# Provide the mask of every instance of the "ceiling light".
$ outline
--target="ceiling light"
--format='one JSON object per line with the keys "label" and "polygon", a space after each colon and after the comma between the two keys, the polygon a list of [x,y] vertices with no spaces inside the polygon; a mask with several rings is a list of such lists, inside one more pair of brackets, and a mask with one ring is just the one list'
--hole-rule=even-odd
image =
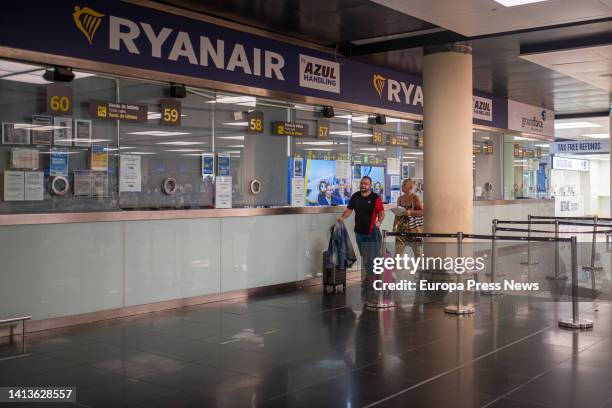
{"label": "ceiling light", "polygon": [[155,144],[162,145],[182,146],[197,145],[202,145],[206,144],[204,142],[186,141],[169,141],[167,142],[159,142]]}
{"label": "ceiling light", "polygon": [[369,147],[367,148],[359,148],[359,150],[364,151],[386,151],[386,148]]}
{"label": "ceiling light", "polygon": [[418,152],[419,151],[415,152],[406,152],[403,154],[410,155],[421,155],[425,154],[422,152]]}
{"label": "ceiling light", "polygon": [[605,133],[596,133],[592,134],[584,134],[581,136],[597,139],[605,139],[609,138],[609,134]]}
{"label": "ceiling light", "polygon": [[[148,112],[147,114],[147,118],[148,120],[161,119],[161,113],[159,112]],[[188,115],[184,114],[179,115],[182,117],[186,117]]]}
{"label": "ceiling light", "polygon": [[189,132],[185,132],[163,131],[139,131],[137,132],[129,132],[126,134],[135,135],[139,135],[160,136],[173,136],[186,135],[193,134]]}
{"label": "ceiling light", "polygon": [[493,0],[496,2],[506,7],[511,7],[529,4],[547,1],[548,0]]}
{"label": "ceiling light", "polygon": [[514,140],[517,141],[533,141],[534,139],[528,137],[514,136]]}
{"label": "ceiling light", "polygon": [[244,126],[244,127],[248,126],[248,122],[225,122],[227,123],[222,123],[223,125],[234,126]]}
{"label": "ceiling light", "polygon": [[590,122],[581,121],[578,121],[574,122],[556,122],[554,126],[555,129],[565,129],[586,128],[601,127],[601,125]]}
{"label": "ceiling light", "polygon": [[303,150],[314,151],[333,151],[333,149],[329,148],[307,148]]}
{"label": "ceiling light", "polygon": [[200,152],[203,150],[199,149],[167,149],[166,152]]}
{"label": "ceiling light", "polygon": [[155,155],[158,153],[152,152],[140,152],[136,151],[138,152],[129,152],[129,155]]}
{"label": "ceiling light", "polygon": [[313,142],[303,142],[297,145],[334,145],[334,142],[328,141],[315,141]]}
{"label": "ceiling light", "polygon": [[241,140],[244,140],[244,136],[220,136],[216,138],[223,139]]}
{"label": "ceiling light", "polygon": [[41,71],[37,71],[29,73],[11,75],[0,78],[1,79],[13,81],[20,82],[35,84],[48,84],[52,82],[43,79],[42,74],[46,71],[42,70]]}
{"label": "ceiling light", "polygon": [[244,148],[244,145],[229,145],[227,146],[224,147],[233,148]]}
{"label": "ceiling light", "polygon": [[540,147],[547,148],[551,145],[547,143],[541,143],[539,144],[535,144],[536,147]]}

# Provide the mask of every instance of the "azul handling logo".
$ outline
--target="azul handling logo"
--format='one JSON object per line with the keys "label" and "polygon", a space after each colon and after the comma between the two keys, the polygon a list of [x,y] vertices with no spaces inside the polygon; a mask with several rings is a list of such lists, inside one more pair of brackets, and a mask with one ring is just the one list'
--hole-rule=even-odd
{"label": "azul handling logo", "polygon": [[[184,31],[175,30],[167,27],[154,27],[150,24],[145,22],[138,22],[125,18],[108,15],[108,49],[116,51],[124,50],[135,55],[148,55],[153,58],[164,59],[170,62],[183,62],[204,67],[213,67],[227,71],[241,71],[245,74],[284,81],[283,69],[285,65],[285,60],[283,56],[273,51],[236,43],[229,47],[223,39],[191,35]],[[76,6],[72,15],[75,25],[92,46],[96,32],[104,20],[105,15],[90,8]]]}
{"label": "azul handling logo", "polygon": [[[423,95],[421,86],[410,83],[409,85],[402,81],[397,81],[393,79],[385,77],[379,74],[374,74],[372,78],[372,86],[381,99],[385,98],[387,101],[392,102],[402,103],[415,106],[419,105],[423,107]],[[384,91],[386,87],[386,94]]]}
{"label": "azul handling logo", "polygon": [[339,63],[329,61],[301,54],[299,56],[299,73],[300,77],[299,86],[336,93],[340,93],[340,67]]}

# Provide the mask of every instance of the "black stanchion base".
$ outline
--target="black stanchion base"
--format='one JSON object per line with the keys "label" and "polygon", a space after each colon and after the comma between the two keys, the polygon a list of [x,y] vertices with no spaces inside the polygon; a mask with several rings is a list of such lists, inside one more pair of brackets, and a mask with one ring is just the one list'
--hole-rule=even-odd
{"label": "black stanchion base", "polygon": [[373,302],[368,301],[367,303],[366,301],[366,307],[372,309],[381,310],[388,309],[396,307],[395,306],[394,302],[383,303]]}
{"label": "black stanchion base", "polygon": [[480,293],[480,295],[491,296],[502,296],[506,293],[500,290],[482,290],[478,293]]}
{"label": "black stanchion base", "polygon": [[568,279],[567,275],[556,276],[554,275],[550,275],[545,277],[547,278],[545,279],[552,280],[566,280]]}
{"label": "black stanchion base", "polygon": [[450,305],[445,307],[444,310],[445,313],[455,315],[470,315],[475,313],[475,309],[473,305],[462,305],[458,307],[457,305]]}
{"label": "black stanchion base", "polygon": [[579,329],[583,330],[593,328],[593,322],[589,320],[583,319],[579,319],[576,321],[570,318],[566,319],[563,319],[558,321],[559,327],[569,329]]}
{"label": "black stanchion base", "polygon": [[602,271],[603,269],[603,267],[599,267],[597,266],[593,267],[589,266],[582,266],[582,269],[588,271]]}

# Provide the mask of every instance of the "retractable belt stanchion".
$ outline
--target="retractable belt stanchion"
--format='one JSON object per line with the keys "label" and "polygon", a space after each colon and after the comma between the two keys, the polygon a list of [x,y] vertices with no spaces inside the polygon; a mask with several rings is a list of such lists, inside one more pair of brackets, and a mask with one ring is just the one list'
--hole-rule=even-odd
{"label": "retractable belt stanchion", "polygon": [[593,322],[585,319],[580,319],[579,314],[578,289],[577,256],[577,241],[575,236],[571,236],[571,261],[572,265],[571,278],[572,314],[571,318],[559,320],[558,324],[560,327],[574,329],[588,329],[593,327]]}
{"label": "retractable belt stanchion", "polygon": [[597,227],[598,217],[594,215],[593,220],[593,233],[591,249],[590,265],[581,267],[585,270],[591,271],[592,279],[594,283],[594,271],[599,271],[604,269],[600,266],[595,266],[596,250],[597,231]]}
{"label": "retractable belt stanchion", "polygon": [[[463,290],[457,290],[457,305],[449,305],[444,308],[444,311],[447,313],[457,315],[466,315],[475,313],[475,309],[473,305],[463,305]],[[462,250],[463,232],[457,232],[457,256],[458,258],[462,257]],[[461,274],[456,273],[457,277],[457,284],[459,284],[461,279]]]}
{"label": "retractable belt stanchion", "polygon": [[491,289],[485,290],[481,290],[480,293],[482,295],[502,295],[503,293],[502,291],[493,289],[495,281],[496,270],[497,248],[496,229],[497,231],[497,220],[494,218],[492,228],[491,246],[490,271],[490,277]]}
{"label": "retractable belt stanchion", "polygon": [[[527,259],[528,260],[519,262],[523,265],[533,265],[537,264],[537,262],[533,262],[532,257],[531,245],[531,241],[528,241],[527,246]],[[530,238],[531,236],[531,221],[532,217],[530,213],[528,216],[528,226],[527,237]]]}
{"label": "retractable belt stanchion", "polygon": [[[385,300],[385,289],[381,289],[377,291],[375,301],[367,301],[366,306],[371,308],[378,309],[386,309],[394,307],[394,303],[392,300],[388,299]],[[382,238],[380,256],[384,258],[385,256],[385,241],[387,237],[387,233],[386,229],[381,231]],[[381,278],[384,282],[387,277],[391,276],[390,271],[384,270],[381,275]],[[373,273],[373,271],[369,271],[369,273]],[[365,272],[368,273],[368,271]]]}
{"label": "retractable belt stanchion", "polygon": [[553,280],[566,280],[568,276],[564,275],[563,276],[559,275],[559,255],[560,257],[559,250],[559,220],[554,220],[555,230],[555,239],[554,262],[554,274],[545,277],[548,279]]}

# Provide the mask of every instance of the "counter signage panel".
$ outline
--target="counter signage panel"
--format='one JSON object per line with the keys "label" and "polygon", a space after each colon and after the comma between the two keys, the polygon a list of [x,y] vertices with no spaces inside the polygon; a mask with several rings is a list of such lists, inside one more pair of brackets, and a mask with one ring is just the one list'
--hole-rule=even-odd
{"label": "counter signage panel", "polygon": [[565,157],[553,156],[552,164],[552,168],[558,170],[566,170],[585,171],[589,171],[589,161],[587,160],[569,158]]}
{"label": "counter signage panel", "polygon": [[307,124],[291,122],[284,122],[276,121],[272,123],[272,130],[274,135],[285,136],[290,136],[303,137],[308,136],[308,129],[309,129]]}
{"label": "counter signage panel", "polygon": [[120,120],[145,123],[148,119],[148,113],[147,106],[143,105],[128,103],[119,103],[95,100],[91,100],[89,103],[89,115],[95,118],[110,120]]}
{"label": "counter signage panel", "polygon": [[[43,2],[32,0],[23,0],[19,2],[7,2],[2,14],[0,28],[0,45],[13,48],[154,71],[312,97],[316,97],[421,115],[423,111],[422,79],[416,76],[377,67],[319,51],[181,16],[118,0],[89,0],[83,3],[65,0]],[[485,105],[479,105],[473,123],[507,129],[507,100],[475,92],[475,97],[491,100],[491,119]],[[25,10],[37,10],[33,13],[27,13],[28,29],[24,31],[22,23]]]}

